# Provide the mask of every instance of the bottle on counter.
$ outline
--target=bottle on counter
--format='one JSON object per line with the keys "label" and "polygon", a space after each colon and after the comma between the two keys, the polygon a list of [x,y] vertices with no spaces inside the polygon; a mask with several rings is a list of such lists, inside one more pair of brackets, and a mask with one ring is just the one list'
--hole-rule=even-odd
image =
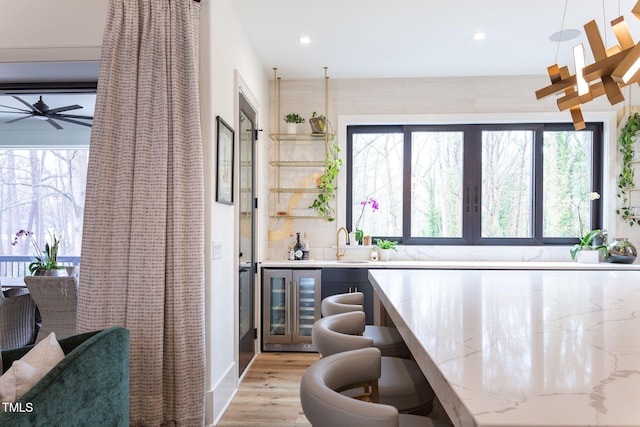
{"label": "bottle on counter", "polygon": [[288,247],[288,259],[291,261],[295,260],[295,252],[294,254],[295,240],[293,234],[294,233],[290,233]]}
{"label": "bottle on counter", "polygon": [[303,256],[303,247],[301,241],[300,232],[296,233],[296,243],[294,247],[294,260],[302,260]]}
{"label": "bottle on counter", "polygon": [[310,248],[309,239],[306,232],[303,234],[302,243],[302,247],[303,255],[302,259],[307,260],[309,259],[309,250]]}
{"label": "bottle on counter", "polygon": [[373,247],[372,248],[370,254],[370,260],[373,261],[378,261],[378,254],[377,247],[375,246]]}

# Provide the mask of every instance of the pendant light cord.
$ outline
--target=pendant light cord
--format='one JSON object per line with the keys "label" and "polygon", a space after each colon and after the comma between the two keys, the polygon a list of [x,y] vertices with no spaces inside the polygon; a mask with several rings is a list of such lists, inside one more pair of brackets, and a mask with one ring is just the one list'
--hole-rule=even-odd
{"label": "pendant light cord", "polygon": [[605,0],[602,0],[602,6],[603,24],[604,38],[604,42],[605,50],[608,45],[607,36],[607,26],[606,15],[605,4]]}
{"label": "pendant light cord", "polygon": [[561,26],[558,39],[554,63],[557,64],[558,62],[558,58],[560,45],[562,41],[563,37],[564,26],[567,8],[568,2],[568,0],[565,0],[565,2],[563,14],[562,19]]}

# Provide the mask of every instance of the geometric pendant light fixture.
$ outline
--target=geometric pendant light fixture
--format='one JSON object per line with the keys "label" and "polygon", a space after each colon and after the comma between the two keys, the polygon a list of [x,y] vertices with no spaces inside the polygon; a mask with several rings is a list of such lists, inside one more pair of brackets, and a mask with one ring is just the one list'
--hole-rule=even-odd
{"label": "geometric pendant light fixture", "polygon": [[[635,83],[640,83],[640,42],[635,44],[623,16],[612,21],[611,25],[618,44],[610,48],[606,48],[594,19],[584,25],[585,32],[595,63],[586,65],[586,54],[584,46],[580,44],[574,47],[573,51],[575,74],[571,74],[567,66],[559,67],[556,63],[547,69],[551,84],[535,92],[537,100],[553,95],[558,95],[557,104],[560,111],[569,110],[576,130],[584,129],[585,125],[580,106],[598,97],[605,95],[612,106],[624,100],[621,88]],[[640,20],[640,0],[631,9],[634,16]]]}

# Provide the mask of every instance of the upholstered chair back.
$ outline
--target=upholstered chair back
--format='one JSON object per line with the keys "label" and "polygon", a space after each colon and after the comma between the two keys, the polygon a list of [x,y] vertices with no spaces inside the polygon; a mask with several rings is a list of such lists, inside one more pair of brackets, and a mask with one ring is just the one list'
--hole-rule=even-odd
{"label": "upholstered chair back", "polygon": [[354,311],[330,316],[322,318],[315,322],[312,329],[312,341],[316,349],[323,357],[342,352],[357,349],[365,348],[373,346],[373,339],[361,335],[365,328],[365,313],[360,311]]}
{"label": "upholstered chair back", "polygon": [[364,303],[364,294],[361,292],[355,292],[351,293],[339,294],[329,296],[323,299],[321,303],[321,312],[323,317],[331,316],[337,314],[355,311],[363,311]]}

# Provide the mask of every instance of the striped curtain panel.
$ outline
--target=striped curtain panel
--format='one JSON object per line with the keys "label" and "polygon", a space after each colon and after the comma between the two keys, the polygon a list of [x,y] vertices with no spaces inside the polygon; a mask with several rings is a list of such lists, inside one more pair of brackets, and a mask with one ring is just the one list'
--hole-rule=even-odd
{"label": "striped curtain panel", "polygon": [[204,425],[205,350],[204,343],[204,215],[203,152],[199,110],[198,54],[200,3],[190,0],[110,0],[104,36],[88,169],[78,307],[78,331],[82,332],[120,325],[130,330],[131,345],[130,374],[130,425],[158,426],[163,425]]}

